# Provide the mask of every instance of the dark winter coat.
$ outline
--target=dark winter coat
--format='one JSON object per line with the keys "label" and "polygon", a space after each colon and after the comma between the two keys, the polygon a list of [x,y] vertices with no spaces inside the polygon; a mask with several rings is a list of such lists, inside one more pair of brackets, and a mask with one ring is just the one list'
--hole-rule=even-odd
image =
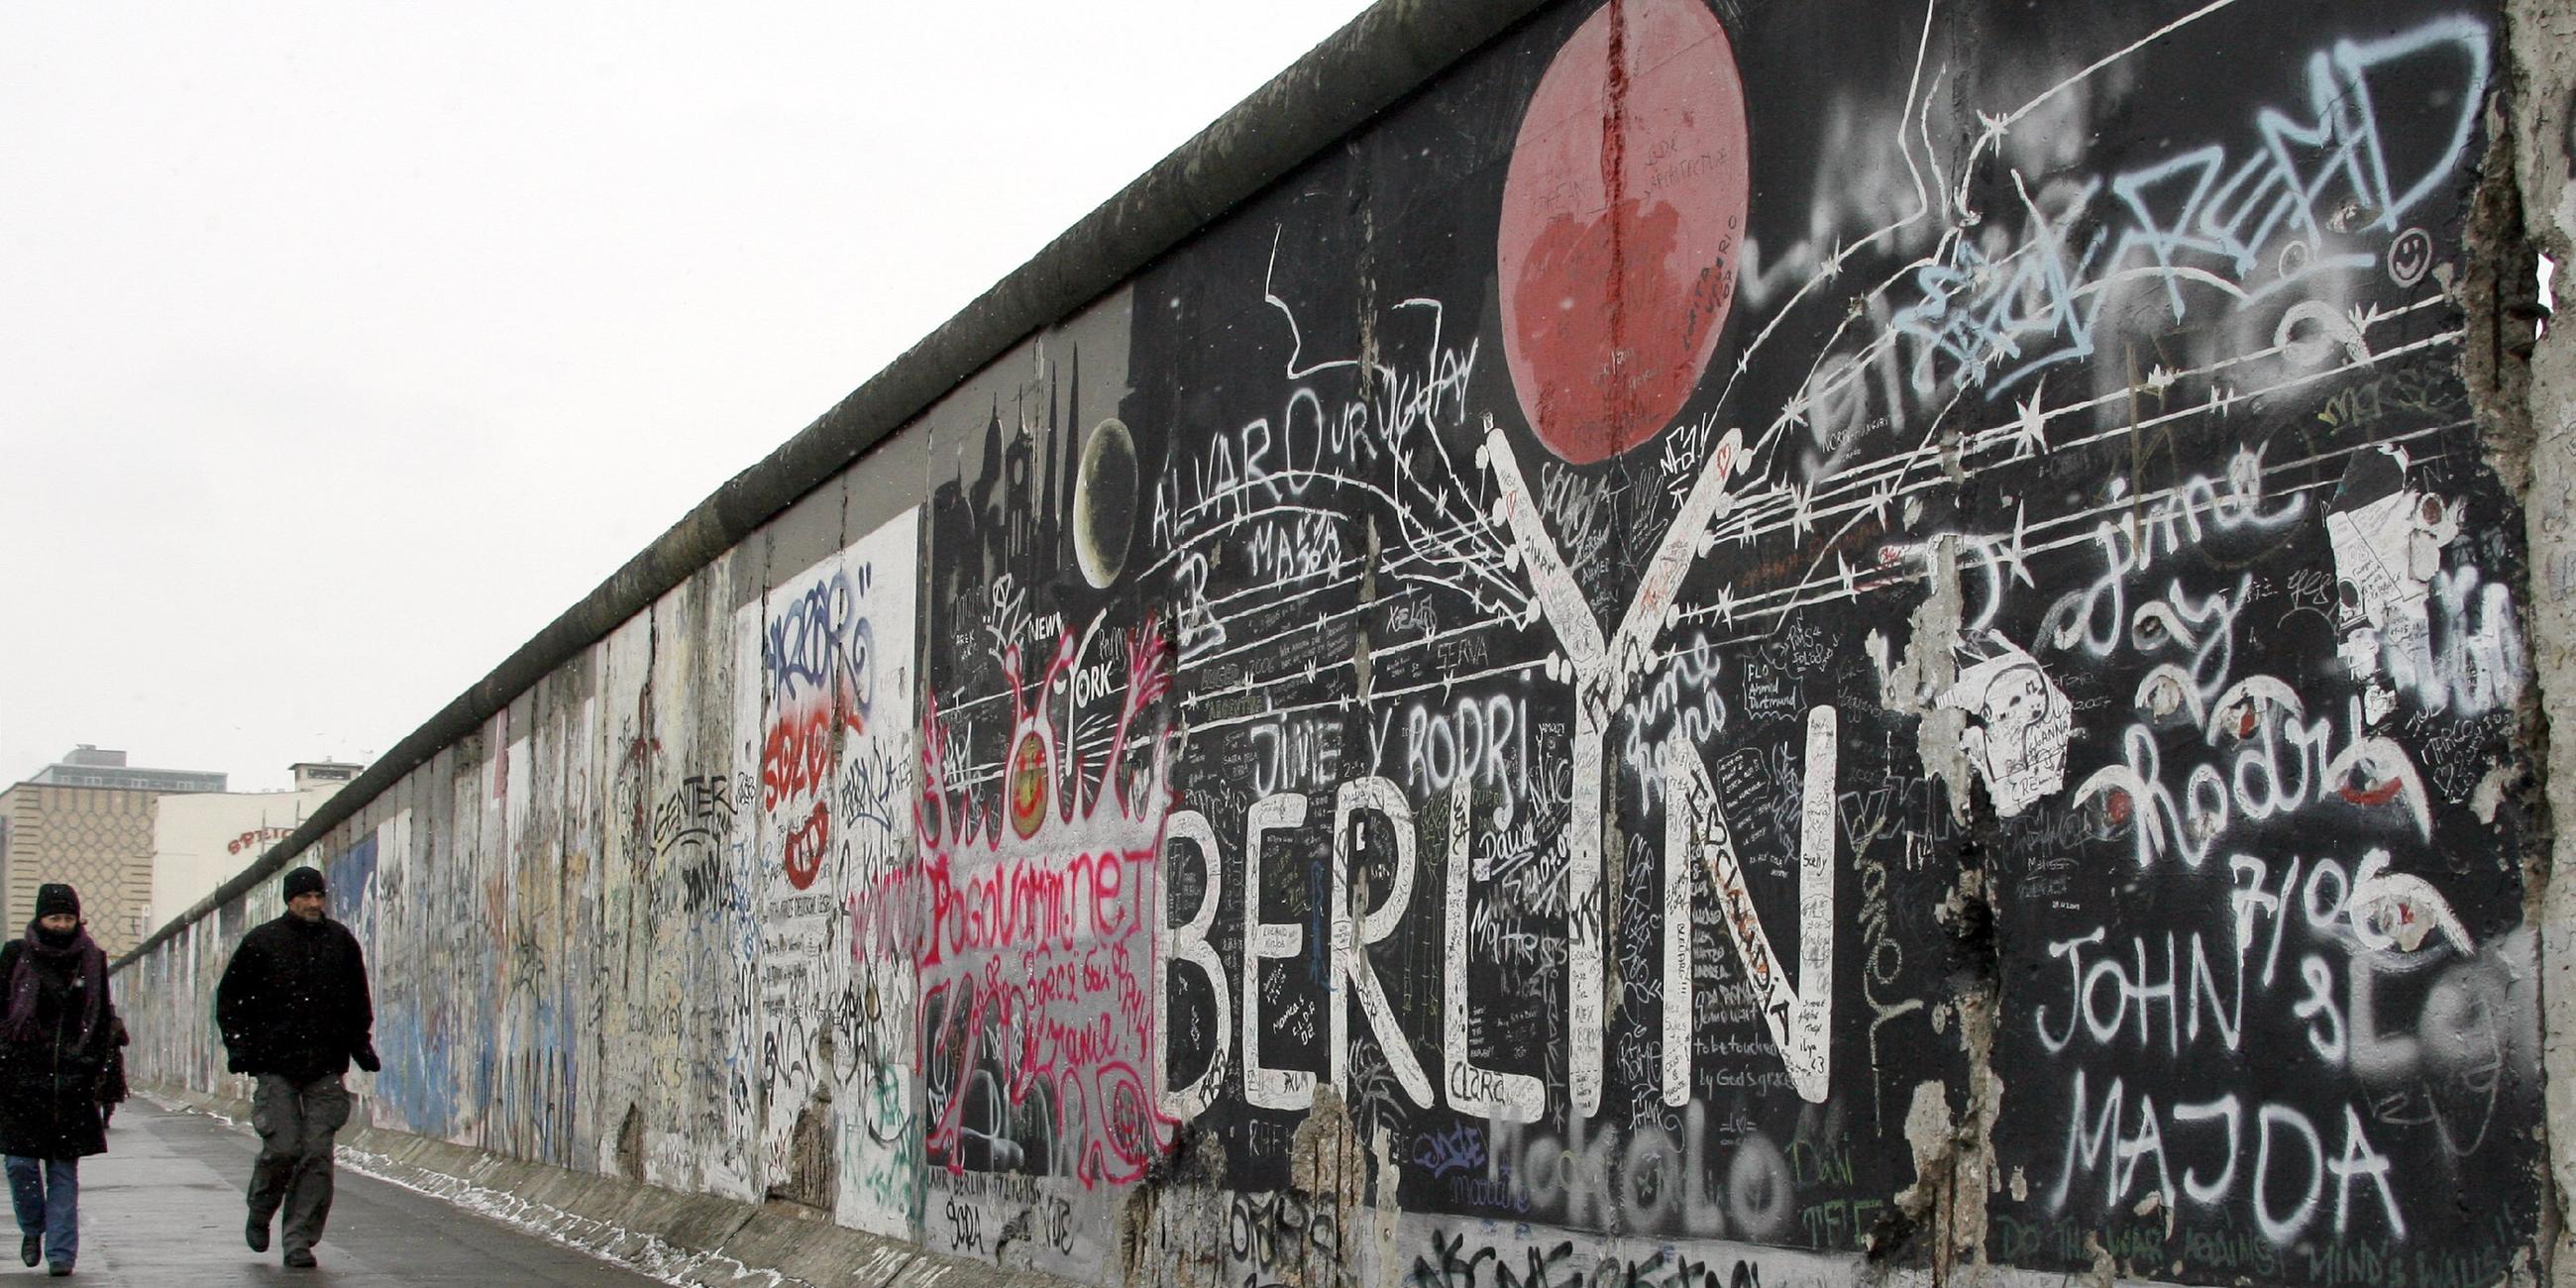
{"label": "dark winter coat", "polygon": [[378,1066],[371,1039],[372,1007],[362,948],[342,924],[327,919],[307,922],[289,913],[251,930],[236,950],[217,988],[217,1023],[228,1051],[228,1069],[236,1073],[276,1074],[298,1082],[345,1073],[353,1059],[370,1072]]}
{"label": "dark winter coat", "polygon": [[103,1109],[109,1109],[129,1098],[130,1090],[122,1048],[130,1044],[130,1036],[121,1018],[113,1018],[111,1025],[113,1044],[109,1047],[105,1065],[96,1084],[95,1099]]}
{"label": "dark winter coat", "polygon": [[[4,994],[22,958],[29,960],[37,981],[34,1031],[23,1041],[0,1040],[0,1153],[35,1158],[68,1159],[104,1153],[107,1146],[94,1092],[112,1051],[117,1023],[112,1002],[103,1003],[106,1017],[85,1035],[80,1032],[80,1019],[88,1004],[88,973],[77,955],[28,954],[24,940],[12,940],[0,949],[0,994]],[[101,952],[83,936],[87,955]]]}

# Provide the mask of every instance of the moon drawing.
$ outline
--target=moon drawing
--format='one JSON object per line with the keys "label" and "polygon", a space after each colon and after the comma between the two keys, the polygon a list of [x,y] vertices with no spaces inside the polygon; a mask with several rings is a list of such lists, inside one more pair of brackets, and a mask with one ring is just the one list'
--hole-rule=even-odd
{"label": "moon drawing", "polygon": [[1743,87],[1727,32],[1703,0],[1613,0],[1576,29],[1546,70],[1522,120],[1505,181],[1497,240],[1505,357],[1524,416],[1543,444],[1569,463],[1589,464],[1623,453],[1662,433],[1689,397],[1709,363],[1731,307],[1749,198],[1748,128]]}
{"label": "moon drawing", "polygon": [[1096,588],[1108,588],[1123,571],[1131,541],[1139,486],[1137,462],[1131,433],[1121,421],[1110,417],[1096,426],[1085,444],[1079,465],[1073,505],[1073,531],[1077,560],[1087,583]]}

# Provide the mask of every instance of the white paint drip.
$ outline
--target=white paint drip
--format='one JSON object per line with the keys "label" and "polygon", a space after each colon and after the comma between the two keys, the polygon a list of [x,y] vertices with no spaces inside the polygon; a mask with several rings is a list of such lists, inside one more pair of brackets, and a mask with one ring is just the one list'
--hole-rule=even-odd
{"label": "white paint drip", "polygon": [[2542,313],[2537,325],[2536,335],[2545,335],[2549,322],[2554,315],[2553,281],[2556,265],[2552,257],[2545,253],[2538,255],[2538,300]]}

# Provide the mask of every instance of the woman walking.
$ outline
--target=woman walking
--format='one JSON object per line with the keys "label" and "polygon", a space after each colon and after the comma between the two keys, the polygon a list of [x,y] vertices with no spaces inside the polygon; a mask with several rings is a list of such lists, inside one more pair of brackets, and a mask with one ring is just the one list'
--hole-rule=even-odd
{"label": "woman walking", "polygon": [[22,1240],[21,1260],[31,1268],[43,1259],[52,1275],[71,1275],[77,1258],[77,1160],[106,1150],[96,1094],[119,1023],[111,1002],[105,956],[84,929],[77,892],[67,884],[49,883],[38,888],[35,917],[23,937],[0,948],[0,1143]]}

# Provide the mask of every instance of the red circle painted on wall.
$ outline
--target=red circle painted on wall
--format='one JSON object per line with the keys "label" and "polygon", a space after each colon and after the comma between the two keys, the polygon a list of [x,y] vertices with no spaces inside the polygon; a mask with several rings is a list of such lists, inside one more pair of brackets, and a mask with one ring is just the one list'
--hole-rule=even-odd
{"label": "red circle painted on wall", "polygon": [[1033,730],[1023,734],[1014,748],[1009,784],[1009,817],[1015,832],[1023,839],[1033,837],[1044,821],[1048,795],[1048,758],[1044,740]]}
{"label": "red circle painted on wall", "polygon": [[1716,347],[1732,302],[1749,195],[1748,132],[1743,90],[1730,39],[1703,0],[1614,0],[1582,24],[1556,55],[1523,116],[1505,184],[1497,244],[1506,357],[1523,413],[1537,435],[1559,457],[1580,465],[1636,448],[1665,429],[1696,386]]}

